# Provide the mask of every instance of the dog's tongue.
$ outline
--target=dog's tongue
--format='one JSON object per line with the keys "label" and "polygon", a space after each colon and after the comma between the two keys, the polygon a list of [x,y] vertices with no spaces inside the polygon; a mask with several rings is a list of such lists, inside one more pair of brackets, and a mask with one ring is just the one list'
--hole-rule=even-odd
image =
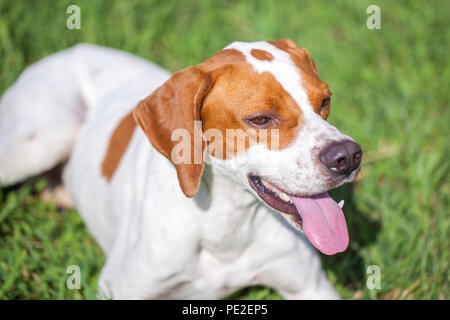
{"label": "dog's tongue", "polygon": [[291,197],[303,221],[303,231],[311,243],[319,250],[323,253],[328,255],[332,255],[346,250],[349,240],[346,222],[343,211],[333,199],[326,192],[321,194],[309,197]]}

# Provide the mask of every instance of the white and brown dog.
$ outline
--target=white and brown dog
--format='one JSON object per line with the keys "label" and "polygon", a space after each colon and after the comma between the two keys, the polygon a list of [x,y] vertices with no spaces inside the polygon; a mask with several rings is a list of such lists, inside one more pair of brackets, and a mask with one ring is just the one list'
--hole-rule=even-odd
{"label": "white and brown dog", "polygon": [[[330,109],[330,91],[326,83],[320,80],[314,63],[307,51],[288,39],[273,42],[233,43],[204,62],[171,75],[166,71],[142,59],[117,50],[82,44],[52,55],[27,68],[12,87],[3,94],[0,106],[0,180],[3,185],[10,185],[47,170],[69,158],[62,178],[76,207],[107,256],[99,281],[99,291],[104,298],[148,299],[159,298],[220,298],[242,287],[259,284],[273,288],[286,298],[339,298],[323,273],[318,255],[312,245],[325,254],[333,254],[346,250],[349,241],[345,219],[340,206],[328,196],[327,191],[355,178],[361,164],[361,150],[358,144],[326,122]],[[193,152],[182,151],[189,161],[174,161],[173,154],[178,142],[173,135],[179,128],[188,133],[188,144],[193,146]],[[244,136],[257,139],[239,149],[227,133],[244,131]],[[259,141],[264,129],[273,130],[266,140],[277,139],[276,147]],[[212,141],[224,136],[221,145],[211,148]],[[200,141],[200,158],[195,145],[195,141]],[[207,132],[216,134],[214,139],[207,138]],[[196,121],[201,121],[201,127],[195,126]]]}

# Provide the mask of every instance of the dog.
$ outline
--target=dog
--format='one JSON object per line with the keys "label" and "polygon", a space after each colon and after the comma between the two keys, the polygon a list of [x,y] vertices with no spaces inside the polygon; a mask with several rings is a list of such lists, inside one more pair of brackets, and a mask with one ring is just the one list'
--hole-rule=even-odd
{"label": "dog", "polygon": [[[335,299],[339,297],[323,272],[318,251],[328,255],[344,251],[350,242],[341,203],[337,204],[326,192],[354,179],[360,170],[362,151],[358,144],[326,121],[330,110],[331,92],[326,83],[320,80],[315,64],[307,50],[299,47],[290,39],[268,42],[234,42],[203,62],[173,74],[141,58],[118,50],[87,44],[80,44],[49,56],[28,67],[2,97],[0,104],[0,180],[3,185],[10,185],[45,171],[66,160],[63,176],[64,185],[88,228],[100,245],[107,258],[98,282],[99,298],[112,299],[214,299],[221,298],[241,288],[253,285],[269,286],[286,299]],[[229,137],[228,133],[237,131],[253,141],[236,146],[236,136]]]}

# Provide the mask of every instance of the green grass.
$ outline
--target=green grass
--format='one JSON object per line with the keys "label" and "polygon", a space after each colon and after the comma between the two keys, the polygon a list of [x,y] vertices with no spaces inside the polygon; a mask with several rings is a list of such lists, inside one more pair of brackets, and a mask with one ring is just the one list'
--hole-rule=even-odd
{"label": "green grass", "polygon": [[[0,299],[79,299],[86,298],[91,299],[96,297],[96,280],[100,269],[103,263],[103,255],[100,249],[87,231],[75,210],[58,211],[54,204],[42,201],[37,195],[45,186],[45,181],[41,180],[33,184],[28,183],[12,192],[4,193],[0,190]],[[69,265],[76,265],[80,267],[81,275],[81,290],[67,290],[66,282],[71,273],[66,273]]]}
{"label": "green grass", "polygon": [[[331,257],[322,257],[326,272],[342,297],[370,299],[449,299],[450,225],[450,165],[449,94],[450,72],[448,61],[450,2],[446,1],[297,1],[45,1],[24,1],[2,0],[0,6],[0,92],[4,91],[28,65],[51,53],[82,41],[123,49],[145,57],[173,71],[198,63],[235,40],[250,41],[289,38],[309,50],[315,61],[322,79],[328,83],[334,94],[330,122],[360,142],[365,153],[361,177],[357,183],[340,188],[332,193],[337,199],[346,198],[345,212],[348,220],[351,243],[348,252]],[[16,299],[58,298],[95,298],[96,279],[105,259],[74,210],[60,211],[39,199],[42,182],[35,184],[29,182],[22,187],[0,191],[0,298]],[[77,3],[81,6],[82,30],[66,30],[65,25],[67,5]],[[80,265],[82,272],[82,290],[66,290],[65,283],[67,278],[66,267],[72,264]],[[268,288],[255,287],[241,291],[231,297],[247,299],[273,299],[279,296]],[[368,4],[378,4],[381,9],[381,30],[367,30],[366,25]],[[369,290],[366,286],[368,265],[378,265],[381,269],[381,289]]]}

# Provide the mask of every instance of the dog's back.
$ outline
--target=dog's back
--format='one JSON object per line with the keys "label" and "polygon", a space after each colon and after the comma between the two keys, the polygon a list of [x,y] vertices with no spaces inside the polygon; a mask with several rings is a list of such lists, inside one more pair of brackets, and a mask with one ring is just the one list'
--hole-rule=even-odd
{"label": "dog's back", "polygon": [[[118,50],[87,44],[80,44],[71,48],[51,55],[32,65],[23,72],[19,78],[4,94],[0,102],[0,183],[4,186],[11,185],[43,172],[68,159],[64,172],[64,181],[71,197],[93,233],[102,233],[103,237],[97,237],[103,249],[107,250],[111,246],[112,238],[104,235],[115,232],[115,212],[119,212],[124,200],[113,202],[110,193],[117,187],[102,175],[102,163],[106,154],[109,139],[120,122],[136,105],[139,101],[169,78],[170,74],[161,68],[136,56]],[[100,212],[109,211],[109,218],[105,220]],[[126,179],[122,181],[121,189],[126,190],[125,185]],[[146,152],[152,152],[152,148],[145,148]]]}
{"label": "dog's back", "polygon": [[3,186],[14,184],[51,168],[68,157],[82,125],[95,117],[96,112],[103,112],[103,110],[94,110],[99,105],[107,106],[101,100],[108,99],[115,100],[111,95],[127,94],[123,89],[129,82],[130,94],[129,106],[123,103],[117,106],[111,106],[111,117],[119,117],[135,106],[137,97],[136,92],[142,90],[141,98],[160,85],[170,76],[168,72],[142,59],[127,53],[116,50],[88,44],[80,44],[68,49],[51,55],[28,67],[17,80],[3,95],[0,102],[0,181]]}

